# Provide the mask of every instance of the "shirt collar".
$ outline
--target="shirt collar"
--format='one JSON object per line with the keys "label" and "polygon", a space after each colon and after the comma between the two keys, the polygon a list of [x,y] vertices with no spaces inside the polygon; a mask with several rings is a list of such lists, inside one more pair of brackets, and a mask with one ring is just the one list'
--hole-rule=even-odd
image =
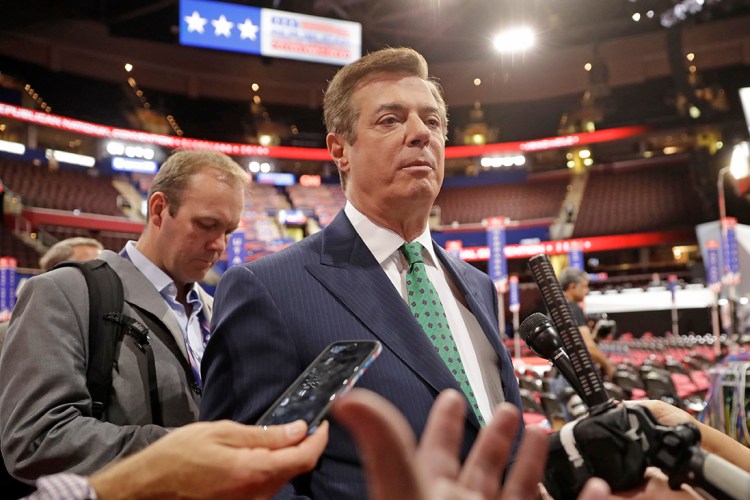
{"label": "shirt collar", "polygon": [[[405,241],[402,237],[391,230],[377,225],[358,210],[351,202],[347,201],[344,208],[344,212],[358,234],[380,265],[393,255]],[[437,257],[434,251],[429,226],[426,225],[424,231],[414,240],[422,244],[427,251],[434,265],[437,261]]]}
{"label": "shirt collar", "polygon": [[[124,251],[127,257],[133,264],[148,280],[156,289],[162,295],[166,294],[174,300],[177,295],[177,290],[173,280],[162,270],[144,255],[136,246],[136,242],[131,240],[127,242]],[[196,288],[195,283],[192,283],[188,291],[187,298],[188,302],[200,301]]]}

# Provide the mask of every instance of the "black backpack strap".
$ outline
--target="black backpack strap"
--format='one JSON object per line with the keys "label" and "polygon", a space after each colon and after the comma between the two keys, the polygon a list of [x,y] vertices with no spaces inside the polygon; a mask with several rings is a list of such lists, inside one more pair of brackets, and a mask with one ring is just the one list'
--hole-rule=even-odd
{"label": "black backpack strap", "polygon": [[107,313],[103,316],[106,320],[118,325],[134,339],[139,349],[145,354],[147,359],[148,381],[152,418],[152,423],[163,427],[163,421],[160,402],[159,403],[158,386],[156,376],[155,359],[152,348],[150,344],[149,329],[140,322],[131,317],[125,315],[121,313]]}
{"label": "black backpack strap", "polygon": [[[163,426],[162,411],[159,398],[154,354],[150,343],[149,328],[137,320],[122,313],[124,302],[124,294],[120,278],[107,262],[100,260],[83,262],[67,261],[54,267],[76,267],[82,272],[87,284],[89,295],[89,349],[87,375],[87,387],[92,398],[92,416],[101,420],[108,404],[112,383],[112,374],[117,356],[117,349],[125,334],[129,334],[146,357],[150,405],[153,424]],[[181,354],[178,359],[183,360]],[[160,331],[157,326],[156,333]]]}
{"label": "black backpack strap", "polygon": [[89,300],[89,351],[86,377],[88,389],[92,398],[92,416],[101,420],[108,403],[112,381],[112,374],[118,344],[122,339],[122,329],[118,323],[106,319],[107,314],[121,314],[124,298],[121,280],[112,268],[101,259],[83,262],[66,261],[54,267],[76,267],[82,272],[87,284]]}
{"label": "black backpack strap", "polygon": [[101,420],[108,404],[112,383],[112,372],[116,360],[117,348],[125,333],[133,337],[140,350],[146,355],[147,361],[149,395],[151,404],[152,424],[163,425],[161,406],[159,401],[154,354],[149,342],[149,329],[138,321],[123,314],[124,294],[120,277],[106,262],[99,259],[85,262],[66,261],[55,267],[76,267],[81,271],[86,281],[89,295],[89,351],[87,373],[87,387],[92,398],[92,416]]}
{"label": "black backpack strap", "polygon": [[171,332],[158,317],[149,311],[142,309],[136,307],[141,318],[151,333],[157,337],[170,351],[180,363],[183,369],[187,381],[192,392],[198,396],[202,395],[202,390],[200,385],[196,380],[191,366],[189,362],[182,353]]}

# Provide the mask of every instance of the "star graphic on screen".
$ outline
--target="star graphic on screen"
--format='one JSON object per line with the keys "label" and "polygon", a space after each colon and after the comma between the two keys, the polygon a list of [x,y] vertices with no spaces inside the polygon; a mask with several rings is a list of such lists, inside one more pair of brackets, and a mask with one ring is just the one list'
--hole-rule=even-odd
{"label": "star graphic on screen", "polygon": [[188,32],[197,32],[203,35],[204,31],[204,27],[208,19],[201,17],[197,10],[192,12],[191,16],[185,16],[184,20],[188,25]]}
{"label": "star graphic on screen", "polygon": [[216,36],[224,36],[228,38],[231,37],[231,31],[234,25],[234,23],[227,20],[223,13],[218,19],[210,21],[214,27]]}
{"label": "star graphic on screen", "polygon": [[244,23],[237,25],[241,33],[240,35],[240,39],[249,39],[255,41],[257,37],[259,26],[253,24],[249,18],[246,18]]}

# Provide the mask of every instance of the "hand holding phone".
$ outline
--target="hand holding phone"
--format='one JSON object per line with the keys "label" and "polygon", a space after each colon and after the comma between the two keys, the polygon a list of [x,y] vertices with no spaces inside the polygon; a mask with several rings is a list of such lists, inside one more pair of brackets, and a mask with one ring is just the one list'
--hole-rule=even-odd
{"label": "hand holding phone", "polygon": [[287,423],[300,419],[308,423],[308,434],[312,433],[326,416],[329,408],[335,399],[344,395],[357,381],[372,362],[380,353],[382,349],[380,342],[374,340],[338,341],[329,345],[305,370],[259,419],[256,425],[275,425]]}

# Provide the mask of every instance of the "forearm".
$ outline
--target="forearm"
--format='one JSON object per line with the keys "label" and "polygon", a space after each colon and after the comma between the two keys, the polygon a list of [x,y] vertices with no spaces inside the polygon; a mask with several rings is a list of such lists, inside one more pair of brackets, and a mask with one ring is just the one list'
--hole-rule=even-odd
{"label": "forearm", "polygon": [[9,427],[7,435],[12,435],[17,432],[16,437],[2,443],[2,449],[9,471],[14,476],[23,480],[32,481],[42,475],[66,472],[89,474],[118,459],[141,450],[165,434],[166,430],[155,425],[139,426],[118,426],[99,421],[90,417],[77,417],[65,424],[50,428],[37,429],[34,425],[29,429],[14,431],[18,426]]}
{"label": "forearm", "polygon": [[736,465],[746,471],[750,472],[750,449],[720,431],[702,423],[695,421],[701,433],[701,447],[707,451],[716,455]]}
{"label": "forearm", "polygon": [[598,347],[594,346],[589,352],[591,353],[592,357],[597,364],[601,367],[602,371],[605,375],[610,376],[614,368],[613,364],[607,357]]}
{"label": "forearm", "polygon": [[614,365],[600,349],[594,340],[590,331],[587,326],[580,326],[579,330],[586,346],[592,358],[592,360],[600,366],[605,376],[611,376],[614,370]]}
{"label": "forearm", "polygon": [[[168,496],[169,491],[163,491],[162,486],[166,483],[159,463],[154,463],[147,454],[138,456],[130,457],[116,463],[116,466],[106,468],[90,477],[89,481],[96,493],[99,500],[120,500],[131,499],[136,500],[148,498],[163,498]],[[221,480],[219,477],[212,480]]]}
{"label": "forearm", "polygon": [[706,451],[714,454],[749,472],[750,472],[750,449],[720,431],[698,421],[688,413],[660,400],[645,400],[636,402],[628,402],[628,404],[636,404],[647,408],[660,423],[669,426],[675,426],[690,423],[694,424],[699,430],[701,435],[701,447]]}

